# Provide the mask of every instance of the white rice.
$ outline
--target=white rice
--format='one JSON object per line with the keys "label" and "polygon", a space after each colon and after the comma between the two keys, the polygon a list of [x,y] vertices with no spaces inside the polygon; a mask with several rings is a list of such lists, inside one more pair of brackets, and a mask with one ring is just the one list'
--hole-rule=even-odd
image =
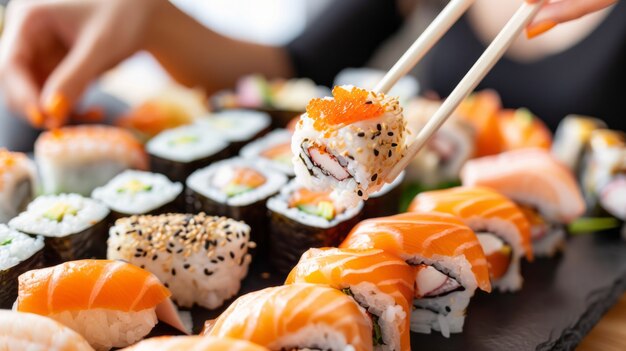
{"label": "white rice", "polygon": [[[214,201],[232,206],[245,206],[277,193],[287,182],[287,177],[283,174],[271,169],[264,163],[260,161],[247,160],[240,158],[233,158],[216,162],[191,174],[186,183],[187,187],[199,194]],[[213,185],[216,177],[221,177],[224,173],[228,173],[233,167],[249,167],[262,174],[266,179],[265,183],[255,189],[235,196],[229,197],[220,189]]]}
{"label": "white rice", "polygon": [[552,226],[548,231],[542,238],[538,239],[533,239],[532,243],[533,247],[533,252],[536,257],[550,257],[554,256],[557,252],[561,251],[565,248],[566,244],[566,236],[565,229],[561,226]]}
{"label": "white rice", "polygon": [[[80,232],[91,227],[106,218],[109,213],[109,209],[103,204],[95,200],[87,198],[77,194],[61,194],[59,195],[48,195],[40,196],[30,203],[25,211],[9,222],[9,226],[24,233],[35,234],[39,234],[48,237],[62,237]],[[59,203],[66,204],[77,210],[76,215],[66,214],[60,222],[45,217],[44,214]]]}
{"label": "white rice", "polygon": [[[15,156],[10,156],[15,162],[10,166],[4,165],[5,169],[0,169],[0,223],[6,223],[24,209],[21,207],[31,200],[36,188],[36,167],[33,161],[28,158],[24,155],[15,153]],[[0,148],[0,156],[3,151]]]}
{"label": "white rice", "polygon": [[197,126],[202,126],[207,127],[215,132],[227,140],[233,142],[238,142],[247,141],[253,138],[259,133],[270,126],[271,122],[271,117],[266,113],[257,111],[237,109],[226,110],[200,118],[195,122]]}
{"label": "white rice", "polygon": [[[165,175],[141,171],[127,170],[114,178],[104,186],[95,189],[92,194],[92,198],[101,201],[114,211],[126,214],[144,214],[154,210],[175,200],[183,189],[183,184],[171,182]],[[147,191],[127,192],[118,191],[131,181],[138,181],[151,188]]]}
{"label": "white rice", "polygon": [[[224,138],[221,133],[207,126],[197,125],[187,125],[176,128],[167,130],[159,134],[150,140],[146,146],[146,150],[151,154],[162,158],[179,162],[186,163],[212,156],[228,147],[228,143]],[[175,142],[182,138],[189,138],[193,140],[192,142]]]}
{"label": "white rice", "polygon": [[5,271],[32,257],[35,253],[44,247],[43,238],[42,236],[32,237],[14,230],[3,224],[0,224],[0,271]]}
{"label": "white rice", "polygon": [[294,176],[295,174],[291,158],[287,164],[286,163],[266,158],[261,155],[263,152],[272,147],[286,143],[290,143],[292,134],[290,131],[283,129],[276,129],[265,136],[244,146],[240,152],[240,156],[247,159],[261,159],[266,160],[271,167],[289,176]]}
{"label": "white rice", "polygon": [[[356,351],[353,346],[348,343],[344,335],[331,326],[320,324],[310,324],[294,332],[288,333],[284,336],[275,340],[267,345],[268,349],[273,350],[310,350],[308,349],[318,350]],[[302,345],[309,346],[303,348]]]}
{"label": "white rice", "polygon": [[390,183],[385,183],[382,188],[378,191],[370,195],[370,198],[378,198],[385,195],[397,187],[404,181],[406,172],[402,171],[399,176]]}
{"label": "white rice", "polygon": [[104,309],[96,309],[76,311],[65,311],[47,316],[57,321],[72,329],[83,336],[96,350],[108,350],[114,347],[120,348],[128,346],[144,338],[154,327],[158,322],[154,307],[135,312],[127,312]]}
{"label": "white rice", "polygon": [[337,226],[338,224],[355,217],[360,213],[364,205],[362,201],[358,201],[357,205],[346,209],[330,221],[329,221],[324,218],[304,212],[296,208],[289,207],[288,205],[291,194],[302,186],[293,180],[281,189],[280,194],[279,194],[268,199],[267,204],[268,209],[274,212],[279,213],[292,220],[313,227],[325,229]]}

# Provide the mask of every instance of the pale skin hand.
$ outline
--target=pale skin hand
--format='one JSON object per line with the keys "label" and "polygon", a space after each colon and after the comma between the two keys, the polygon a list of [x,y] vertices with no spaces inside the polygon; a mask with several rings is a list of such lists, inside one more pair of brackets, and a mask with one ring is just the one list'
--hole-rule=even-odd
{"label": "pale skin hand", "polygon": [[[90,82],[125,58],[140,50],[150,51],[174,78],[183,84],[205,88],[209,93],[232,85],[240,75],[257,72],[270,77],[289,77],[294,73],[287,53],[283,48],[258,45],[226,38],[204,27],[177,9],[166,0],[13,0],[7,11],[7,23],[0,44],[0,86],[10,107],[16,111],[23,113],[34,126],[51,128],[66,124],[67,114]],[[613,4],[617,0],[554,0],[545,6],[529,28],[549,22],[561,23],[601,9]],[[526,0],[533,3],[539,0]]]}

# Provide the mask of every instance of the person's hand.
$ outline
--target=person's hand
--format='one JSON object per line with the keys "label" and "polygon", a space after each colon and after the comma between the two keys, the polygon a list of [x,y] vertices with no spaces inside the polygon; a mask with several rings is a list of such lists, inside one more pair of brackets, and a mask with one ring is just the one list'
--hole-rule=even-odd
{"label": "person's hand", "polygon": [[93,79],[125,58],[142,48],[153,13],[159,4],[167,1],[161,0],[14,0],[7,9],[6,26],[0,42],[0,87],[8,104],[12,109],[25,115],[30,123],[37,127],[55,128],[65,124],[70,109]]}
{"label": "person's hand", "polygon": [[[617,0],[548,0],[532,22],[527,28],[527,36],[531,38],[535,37],[549,30],[558,24],[577,19],[583,16],[603,9],[617,2]],[[530,3],[535,3],[541,0],[525,0]]]}

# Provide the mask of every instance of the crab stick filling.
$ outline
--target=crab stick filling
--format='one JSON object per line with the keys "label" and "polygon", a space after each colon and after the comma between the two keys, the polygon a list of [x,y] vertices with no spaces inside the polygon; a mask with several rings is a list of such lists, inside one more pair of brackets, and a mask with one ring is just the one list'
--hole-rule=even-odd
{"label": "crab stick filling", "polygon": [[318,191],[312,191],[305,188],[300,188],[294,192],[289,200],[289,207],[296,208],[305,213],[321,217],[330,221],[334,219],[341,211],[335,205],[334,201],[330,196],[330,192]]}
{"label": "crab stick filling", "polygon": [[416,281],[415,298],[422,298],[437,297],[445,295],[455,291],[459,291],[464,289],[460,283],[455,279],[451,277],[431,266],[423,264],[416,266]]}

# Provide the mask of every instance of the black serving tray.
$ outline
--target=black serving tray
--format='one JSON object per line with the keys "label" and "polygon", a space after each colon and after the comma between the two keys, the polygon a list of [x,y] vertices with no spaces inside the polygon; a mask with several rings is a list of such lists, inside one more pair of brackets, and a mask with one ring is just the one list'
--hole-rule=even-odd
{"label": "black serving tray", "polygon": [[[463,334],[453,334],[448,340],[435,332],[429,335],[413,333],[411,337],[412,349],[433,351],[442,350],[572,350],[626,290],[626,244],[616,231],[570,237],[564,253],[552,259],[537,259],[532,263],[525,263],[522,268],[525,281],[523,289],[517,293],[478,293],[470,304]],[[252,263],[249,275],[243,282],[241,294],[271,286],[282,284],[284,276],[272,273],[261,257]],[[194,333],[199,333],[205,320],[216,318],[232,300],[222,308],[212,312],[198,307],[191,310],[194,323]],[[172,332],[171,328],[159,324],[152,335],[162,335]]]}

